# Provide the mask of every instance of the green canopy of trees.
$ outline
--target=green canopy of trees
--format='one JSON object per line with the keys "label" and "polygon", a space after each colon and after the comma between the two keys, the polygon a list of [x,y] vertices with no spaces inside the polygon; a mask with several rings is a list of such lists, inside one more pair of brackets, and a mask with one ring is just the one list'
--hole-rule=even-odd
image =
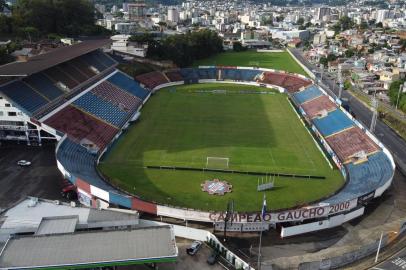
{"label": "green canopy of trees", "polygon": [[147,33],[143,35],[131,38],[132,41],[143,42],[148,44],[148,48],[147,57],[159,60],[170,60],[180,67],[190,66],[196,60],[209,57],[219,52],[223,51],[223,42],[216,32],[209,30],[200,30],[202,31],[190,32],[186,34],[170,36],[160,41],[155,40],[151,35]]}
{"label": "green canopy of trees", "polygon": [[[398,100],[399,90],[400,85],[403,85],[405,82],[405,80],[395,80],[397,81],[393,81],[390,86],[388,96],[389,94],[390,101],[392,105],[396,106],[397,100]],[[399,100],[398,108],[402,110],[404,112],[406,112],[406,93],[400,93]]]}
{"label": "green canopy of trees", "polygon": [[247,49],[247,48],[243,46],[241,42],[234,42],[233,45],[233,51],[239,52],[244,51],[248,50]]}
{"label": "green canopy of trees", "polygon": [[336,34],[342,31],[349,30],[347,29],[352,29],[354,25],[354,23],[351,18],[348,17],[348,16],[344,16],[340,18],[339,22],[338,22],[331,27],[331,30],[334,30]]}
{"label": "green canopy of trees", "polygon": [[108,31],[99,26],[95,25],[95,12],[94,7],[91,1],[85,0],[18,0],[16,4],[12,6],[12,16],[9,18],[0,17],[0,32],[12,35],[17,35],[22,32],[27,32],[20,30],[29,28],[31,32],[35,31],[41,36],[45,36],[51,33],[55,33],[68,36],[104,34]]}

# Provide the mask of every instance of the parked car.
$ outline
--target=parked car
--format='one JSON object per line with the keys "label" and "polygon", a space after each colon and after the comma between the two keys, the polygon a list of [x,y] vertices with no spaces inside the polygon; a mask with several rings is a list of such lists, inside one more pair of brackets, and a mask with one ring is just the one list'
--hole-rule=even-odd
{"label": "parked car", "polygon": [[31,164],[31,162],[26,160],[20,160],[16,163],[20,166],[30,166]]}
{"label": "parked car", "polygon": [[192,256],[196,254],[201,247],[202,246],[202,242],[200,241],[194,241],[189,248],[186,249],[187,254],[192,255]]}
{"label": "parked car", "polygon": [[213,265],[218,261],[219,257],[219,253],[217,251],[213,250],[207,259],[207,263],[210,265]]}
{"label": "parked car", "polygon": [[62,184],[63,185],[61,193],[62,197],[63,197],[70,201],[75,200],[77,200],[78,196],[77,194],[77,190],[76,186],[70,183],[66,182]]}

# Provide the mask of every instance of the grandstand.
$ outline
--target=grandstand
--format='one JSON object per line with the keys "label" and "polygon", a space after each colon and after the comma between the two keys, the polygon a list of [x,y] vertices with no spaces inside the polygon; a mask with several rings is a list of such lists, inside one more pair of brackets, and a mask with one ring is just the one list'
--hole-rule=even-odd
{"label": "grandstand", "polygon": [[314,124],[317,128],[320,133],[324,136],[329,136],[348,128],[353,127],[354,125],[353,121],[346,116],[344,112],[339,109],[329,112],[326,116],[322,116],[318,118],[314,118],[313,121]]}
{"label": "grandstand", "polygon": [[27,85],[20,81],[15,81],[2,87],[0,87],[0,91],[13,102],[16,106],[20,107],[23,111],[30,115],[48,103],[48,101],[45,97],[35,90]]}
{"label": "grandstand", "polygon": [[302,109],[303,109],[308,117],[312,119],[312,118],[320,116],[324,113],[327,113],[332,111],[336,109],[337,107],[326,95],[322,95],[307,102],[303,104],[301,104]]}
{"label": "grandstand", "polygon": [[56,99],[64,94],[64,92],[53,83],[48,77],[41,73],[37,73],[23,80],[23,81],[36,91],[38,92],[46,98],[51,101]]}
{"label": "grandstand", "polygon": [[217,77],[217,69],[215,68],[199,68],[197,71],[197,72],[199,79],[216,79]]}
{"label": "grandstand", "polygon": [[182,81],[184,80],[182,75],[179,70],[173,70],[165,72],[166,76],[169,78],[170,82],[177,82]]}
{"label": "grandstand", "polygon": [[184,80],[185,85],[186,84],[193,83],[197,83],[199,79],[199,75],[196,69],[192,68],[184,68],[183,70],[182,68],[180,72]]}
{"label": "grandstand", "polygon": [[151,89],[153,89],[158,86],[169,82],[167,78],[160,72],[155,71],[155,72],[148,73],[136,76],[136,80],[143,84],[146,88]]}
{"label": "grandstand", "polygon": [[[281,72],[249,68],[219,67],[186,68],[163,73],[154,72],[137,76],[135,80],[120,71],[115,70],[117,63],[107,55],[98,49],[107,42],[93,41],[60,49],[27,62],[1,66],[0,75],[9,76],[17,76],[15,80],[4,80],[0,85],[0,93],[26,115],[26,124],[30,123],[52,134],[59,140],[57,155],[58,166],[66,177],[88,195],[93,198],[97,197],[109,203],[154,214],[165,216],[178,211],[174,208],[168,211],[166,206],[144,201],[134,196],[128,196],[117,190],[105,181],[96,168],[98,160],[151,95],[152,91],[160,85],[172,82],[197,83],[201,80],[227,80],[279,86],[289,95],[294,104],[307,118],[308,123],[319,136],[318,138],[346,178],[346,185],[334,196],[322,200],[323,203],[334,204],[356,199],[361,196],[373,192],[380,195],[376,190],[387,187],[391,182],[394,171],[394,164],[391,156],[379,142],[369,134],[333,101],[329,99],[324,91],[302,76]],[[182,210],[193,219],[193,214],[199,217],[195,220],[211,222],[208,212],[189,212]],[[39,118],[38,112],[47,112]]]}
{"label": "grandstand", "polygon": [[129,117],[129,113],[126,112],[118,107],[107,101],[90,92],[87,92],[79,98],[75,100],[72,104],[77,107],[86,112],[93,115],[106,122],[117,127],[122,126]]}
{"label": "grandstand", "polygon": [[143,102],[146,100],[150,93],[149,91],[143,88],[136,82],[132,79],[123,73],[122,72],[118,72],[111,76],[108,80],[109,82],[118,87],[126,91],[142,100]]}
{"label": "grandstand", "polygon": [[282,87],[288,91],[286,92],[292,93],[297,92],[300,88],[305,87],[311,84],[311,82],[305,79],[292,74],[275,72],[264,72],[259,78],[259,82],[261,82],[267,84],[276,85]]}
{"label": "grandstand", "polygon": [[372,192],[374,194],[376,189],[385,185],[393,176],[393,165],[384,152],[380,151],[368,157],[368,161],[360,164],[348,163],[347,168],[349,178],[348,182],[340,192],[324,201],[325,202],[331,204],[348,201],[354,198],[357,198]]}
{"label": "grandstand", "polygon": [[357,127],[353,127],[340,132],[326,138],[326,140],[331,147],[332,147],[339,158],[343,163],[351,162],[352,158],[356,161],[357,154],[361,153],[367,156],[379,150],[379,148],[361,129]]}
{"label": "grandstand", "polygon": [[118,132],[117,128],[71,105],[66,106],[66,107],[54,114],[44,122],[47,125],[66,134],[70,137],[78,142],[81,142],[91,147],[91,148],[104,149]]}
{"label": "grandstand", "polygon": [[106,80],[91,90],[92,93],[113,104],[128,112],[132,112],[138,108],[142,104],[142,100],[135,96],[113,85]]}
{"label": "grandstand", "polygon": [[317,87],[313,85],[299,92],[294,93],[293,96],[297,103],[302,104],[306,102],[308,102],[322,95],[322,93]]}

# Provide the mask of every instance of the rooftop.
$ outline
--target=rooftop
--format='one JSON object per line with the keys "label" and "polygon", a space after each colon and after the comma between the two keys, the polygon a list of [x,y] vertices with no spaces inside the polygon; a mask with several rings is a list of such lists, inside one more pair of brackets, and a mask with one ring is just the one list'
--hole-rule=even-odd
{"label": "rooftop", "polygon": [[53,50],[47,53],[34,56],[30,58],[25,62],[14,62],[0,66],[0,76],[28,76],[39,72],[62,63],[73,59],[77,57],[88,53],[106,45],[112,41],[108,39],[103,39],[101,40],[94,40],[84,41],[73,45],[59,48]]}
{"label": "rooftop", "polygon": [[123,263],[132,264],[146,262],[156,262],[168,260],[176,260],[178,252],[172,227],[168,226],[160,226],[128,230],[96,231],[74,233],[28,236],[17,236],[10,239],[5,246],[0,256],[0,269],[37,269],[49,267],[55,269],[78,265],[90,267],[100,265],[108,266]]}
{"label": "rooftop", "polygon": [[73,207],[69,204],[47,200],[28,197],[0,216],[0,243],[6,241],[10,234],[26,232],[31,233],[54,232],[58,233],[63,232],[71,232],[73,224],[75,229],[84,229],[102,227],[125,226],[131,226],[139,224],[138,214],[132,211],[108,209],[104,210],[95,209],[77,206]]}

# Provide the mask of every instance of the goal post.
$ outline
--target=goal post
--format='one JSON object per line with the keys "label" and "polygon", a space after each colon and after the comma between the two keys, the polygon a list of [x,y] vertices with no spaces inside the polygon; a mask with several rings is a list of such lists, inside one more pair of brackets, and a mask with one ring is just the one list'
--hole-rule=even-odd
{"label": "goal post", "polygon": [[207,157],[206,162],[206,168],[209,169],[228,169],[229,167],[229,158],[225,157]]}

